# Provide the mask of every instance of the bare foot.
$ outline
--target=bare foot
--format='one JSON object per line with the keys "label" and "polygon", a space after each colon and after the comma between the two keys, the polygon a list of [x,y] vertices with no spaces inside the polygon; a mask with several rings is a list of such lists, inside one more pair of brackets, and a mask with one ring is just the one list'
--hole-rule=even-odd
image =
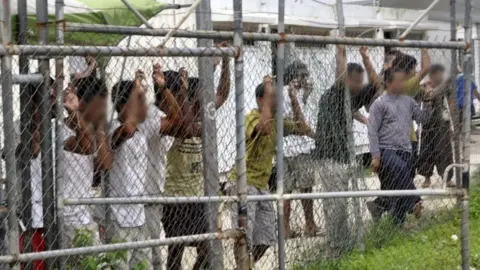
{"label": "bare foot", "polygon": [[422,183],[421,187],[424,188],[430,188],[431,184],[431,182],[430,178],[426,178],[424,182]]}
{"label": "bare foot", "polygon": [[447,182],[446,185],[447,188],[456,188],[456,183],[454,183],[454,182],[450,180],[450,181]]}
{"label": "bare foot", "polygon": [[307,226],[305,230],[305,235],[308,237],[313,237],[321,235],[325,232],[320,228],[316,226]]}
{"label": "bare foot", "polygon": [[418,202],[414,205],[414,209],[413,212],[416,218],[419,219],[421,217],[423,208],[424,208],[423,205],[423,200],[422,200]]}

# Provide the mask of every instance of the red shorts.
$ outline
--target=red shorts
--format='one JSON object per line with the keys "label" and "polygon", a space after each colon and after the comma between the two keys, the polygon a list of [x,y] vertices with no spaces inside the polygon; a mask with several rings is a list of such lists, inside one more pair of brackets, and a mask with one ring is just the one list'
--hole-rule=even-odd
{"label": "red shorts", "polygon": [[[40,229],[32,229],[32,252],[37,252],[44,251],[45,249],[45,244],[43,235],[44,231],[43,227]],[[38,260],[33,262],[33,269],[36,270],[46,270],[45,265],[43,260]],[[19,241],[20,251],[22,254],[24,251],[24,244],[23,233],[20,237]],[[23,270],[24,269],[23,264],[22,263],[21,269]]]}

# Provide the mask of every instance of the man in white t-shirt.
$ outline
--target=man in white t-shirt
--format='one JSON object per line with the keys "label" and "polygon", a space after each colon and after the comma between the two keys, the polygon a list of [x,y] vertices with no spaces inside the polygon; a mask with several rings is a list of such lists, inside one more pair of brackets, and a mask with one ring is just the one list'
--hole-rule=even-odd
{"label": "man in white t-shirt", "polygon": [[[115,108],[118,113],[118,119],[113,123],[112,146],[115,152],[115,157],[110,176],[111,196],[117,197],[141,196],[156,189],[159,194],[163,188],[163,182],[153,178],[155,174],[150,178],[147,174],[156,168],[148,164],[156,160],[149,160],[149,146],[156,142],[157,134],[174,134],[181,125],[176,125],[177,118],[181,119],[181,113],[178,105],[169,91],[164,87],[165,83],[160,65],[154,65],[153,79],[158,88],[157,94],[162,96],[168,104],[167,117],[162,117],[156,110],[148,117],[149,112],[145,96],[145,88],[141,85],[145,75],[141,71],[137,71],[135,81],[121,81],[112,88],[112,99],[115,104]],[[156,223],[145,226],[146,218],[145,207],[139,203],[132,205],[112,205],[113,222],[106,232],[109,241],[119,241],[123,242],[140,241],[148,239],[151,233],[158,239],[160,234]],[[128,264],[122,265],[120,269],[132,269],[141,264],[151,264],[152,255],[149,249],[128,251]],[[161,211],[154,212],[157,208],[149,209],[155,217],[149,216],[149,223],[152,218],[161,217]],[[161,150],[161,148],[151,149],[150,156]],[[155,263],[159,268],[160,264],[156,259]],[[163,99],[157,107],[162,107]],[[154,123],[156,118],[158,122]]]}
{"label": "man in white t-shirt", "polygon": [[[142,85],[143,72],[137,72],[135,81],[119,81],[112,89],[112,100],[119,117],[111,125],[112,135],[111,145],[114,152],[114,160],[110,175],[110,197],[122,197],[141,196],[145,194],[145,184],[148,161],[147,156],[147,143],[146,136],[138,130],[138,125],[146,119],[147,107],[145,100],[145,90]],[[107,227],[105,233],[107,239],[110,243],[121,242],[143,241],[148,239],[148,233],[145,227],[145,210],[143,204],[116,204],[110,206],[112,213],[112,220]],[[132,269],[143,264],[150,264],[152,255],[149,249],[128,250],[127,261],[121,262],[120,269]]]}
{"label": "man in white t-shirt", "polygon": [[[90,197],[91,188],[95,171],[104,171],[108,170],[112,167],[113,159],[113,154],[105,130],[105,125],[108,91],[104,83],[93,75],[77,80],[75,91],[75,96],[71,96],[76,104],[72,108],[66,107],[70,117],[65,120],[66,125],[62,126],[62,134],[65,138],[64,183],[64,198],[81,198]],[[64,210],[65,222],[65,230],[67,237],[67,247],[78,246],[73,242],[73,238],[79,233],[85,234],[88,233],[93,239],[93,243],[99,243],[99,230],[98,225],[93,219],[90,208],[86,205],[80,205],[78,206],[66,206]],[[70,123],[68,119],[78,113],[78,123]],[[78,144],[68,148],[68,142],[74,138],[80,138],[73,141]],[[68,93],[65,98],[66,104],[68,103],[69,95]],[[78,147],[82,145],[83,149]]]}
{"label": "man in white t-shirt", "polygon": [[[149,104],[146,120],[139,125],[139,129],[146,137],[148,149],[147,156],[148,160],[145,187],[147,196],[160,196],[163,194],[166,176],[166,155],[173,142],[173,136],[176,136],[181,126],[182,114],[179,105],[169,89],[166,88],[166,80],[163,72],[161,66],[157,64],[153,68],[153,73],[152,78],[154,83],[155,99],[154,104]],[[156,204],[149,204],[145,206],[146,222],[151,239],[159,239],[161,234],[162,226],[161,222],[162,216],[162,205]],[[153,266],[154,270],[158,270],[162,269],[161,254],[161,246],[152,248]],[[169,113],[165,115],[164,111]]]}
{"label": "man in white t-shirt", "polygon": [[[315,146],[314,141],[311,137],[292,135],[284,138],[284,159],[285,193],[290,193],[295,189],[299,189],[303,193],[311,193],[315,182],[316,175],[315,164],[312,158],[311,153]],[[293,110],[290,99],[290,92],[295,93],[299,102],[300,109],[303,113],[306,121],[310,126],[314,125],[315,118],[312,114],[312,105],[308,103],[312,88],[311,82],[308,80],[309,76],[309,72],[306,65],[300,61],[295,61],[286,68],[284,82],[286,86],[284,88],[284,116],[288,119],[293,119]],[[302,200],[302,204],[306,220],[305,233],[308,236],[315,236],[317,228],[314,220],[313,205],[313,200]],[[286,201],[284,209],[285,216],[284,223],[286,236],[290,237],[293,235],[290,228],[290,216],[291,212],[290,201]],[[289,87],[293,87],[297,90],[293,92],[287,90]]]}

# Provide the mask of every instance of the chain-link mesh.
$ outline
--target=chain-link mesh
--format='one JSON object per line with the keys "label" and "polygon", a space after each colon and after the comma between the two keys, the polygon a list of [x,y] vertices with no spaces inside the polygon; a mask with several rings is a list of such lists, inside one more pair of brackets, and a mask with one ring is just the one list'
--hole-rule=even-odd
{"label": "chain-link mesh", "polygon": [[[19,252],[36,256],[22,259],[22,267],[51,270],[64,257],[68,269],[236,269],[237,244],[246,242],[254,269],[283,269],[278,263],[278,256],[284,256],[287,269],[355,269],[355,256],[369,256],[369,252],[408,237],[421,237],[420,233],[454,218],[456,180],[449,165],[461,162],[459,133],[462,116],[456,102],[463,81],[456,78],[450,49],[391,48],[335,45],[331,42],[286,42],[283,95],[283,160],[274,158],[278,148],[275,101],[280,94],[275,83],[277,43],[262,39],[245,42],[242,49],[233,47],[224,35],[215,40],[213,48],[197,48],[197,39],[174,37],[165,45],[172,50],[154,50],[163,40],[153,37],[113,35],[109,43],[118,47],[98,47],[99,34],[71,32],[65,38],[65,47],[20,47],[13,49],[13,74],[26,65],[16,55],[27,57],[28,73],[43,77],[42,81],[2,88],[13,103],[10,111],[3,109],[1,141],[5,163],[1,165],[3,179],[15,176],[16,190],[6,184],[3,197],[15,198],[16,204],[0,206],[0,213],[16,217],[18,224],[3,224],[3,262],[18,262],[11,246],[16,246],[15,231],[19,233]],[[395,110],[369,115],[370,109],[385,101],[384,91],[395,87],[385,78],[385,69],[409,71],[401,84],[411,108],[406,110],[395,101],[389,103]],[[235,113],[245,106],[246,194],[238,194],[236,158],[238,150]],[[370,143],[373,136],[367,125],[378,119],[394,133],[385,135],[395,143],[407,141],[408,145],[381,145],[380,167],[373,171]],[[236,104],[235,74],[239,52],[243,58],[245,104]],[[374,197],[377,190],[409,190],[432,189],[431,196],[396,196]],[[417,110],[429,115],[421,121],[409,121],[406,129],[400,122]],[[283,177],[285,200],[279,204],[280,196],[275,197],[277,175]],[[57,75],[54,57],[64,57],[63,78]],[[411,253],[412,263],[404,257],[404,268],[416,269],[416,254]],[[247,194],[247,208],[239,208],[236,200]],[[285,255],[278,251],[278,241],[285,241]],[[206,69],[213,69],[212,77],[202,78]],[[8,68],[2,70],[3,81],[9,78]],[[247,228],[239,228],[243,217],[247,219]],[[282,205],[284,216],[277,216],[277,208]],[[450,194],[434,192],[452,187]],[[58,115],[57,105],[64,108],[63,115]],[[285,234],[279,235],[279,226],[283,226]],[[347,57],[337,63],[343,52]],[[358,44],[370,43],[358,38]],[[83,47],[73,47],[80,40]]]}

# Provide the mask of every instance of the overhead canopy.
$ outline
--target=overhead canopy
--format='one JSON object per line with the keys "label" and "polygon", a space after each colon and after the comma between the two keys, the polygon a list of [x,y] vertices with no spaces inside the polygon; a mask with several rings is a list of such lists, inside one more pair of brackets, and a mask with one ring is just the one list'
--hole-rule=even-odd
{"label": "overhead canopy", "polygon": [[[125,6],[121,0],[64,0],[65,4],[64,13],[66,22],[114,25],[131,26],[138,26],[143,23]],[[114,45],[124,36],[87,33],[65,33],[65,43],[79,45],[85,44],[94,45]],[[154,16],[163,10],[168,4],[163,1],[147,0],[128,0],[147,20]],[[30,39],[33,41],[36,40],[35,26],[36,24],[36,1],[27,1],[27,8]],[[48,10],[50,23],[49,26],[49,34],[51,42],[55,42],[55,1],[48,1]],[[16,36],[17,16],[18,12],[17,7],[17,0],[11,1],[12,13],[12,23],[14,37]]]}

